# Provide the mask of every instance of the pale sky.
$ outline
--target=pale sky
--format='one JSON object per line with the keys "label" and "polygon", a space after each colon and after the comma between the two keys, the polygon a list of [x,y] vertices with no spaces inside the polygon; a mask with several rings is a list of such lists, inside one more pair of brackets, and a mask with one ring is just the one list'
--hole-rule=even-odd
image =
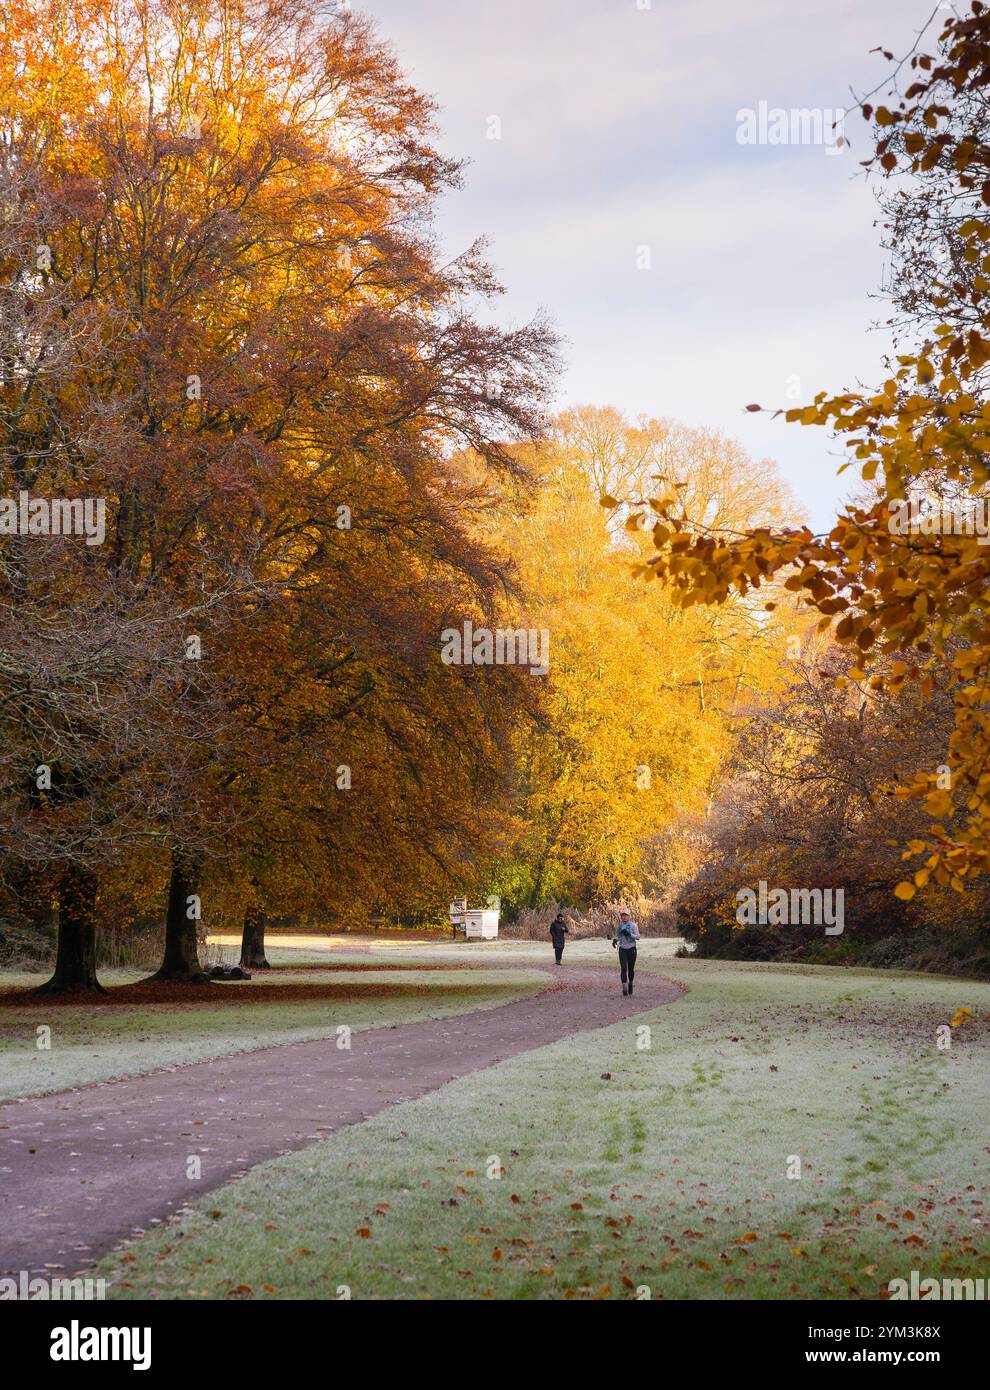
{"label": "pale sky", "polygon": [[[485,234],[491,259],[507,289],[496,317],[518,323],[544,308],[567,340],[560,406],[589,401],[730,431],[755,457],[773,456],[817,528],[827,527],[849,475],[836,479],[837,447],[823,432],[743,412],[746,403],[787,406],[789,388],[808,401],[817,391],[880,382],[885,335],[868,329],[886,310],[875,298],[884,271],[873,191],[857,169],[869,151],[868,126],[854,110],[844,124],[850,147],[832,154],[821,144],[739,144],[737,114],[748,107],[843,109],[880,80],[888,66],[873,47],[905,53],[935,5],[929,0],[526,0],[355,0],[354,8],[377,18],[379,35],[393,44],[411,81],[437,98],[443,151],[469,160],[464,187],[445,198],[437,228],[451,254]],[[638,247],[649,247],[650,269],[637,269]],[[501,139],[489,139],[493,115],[501,122]]]}

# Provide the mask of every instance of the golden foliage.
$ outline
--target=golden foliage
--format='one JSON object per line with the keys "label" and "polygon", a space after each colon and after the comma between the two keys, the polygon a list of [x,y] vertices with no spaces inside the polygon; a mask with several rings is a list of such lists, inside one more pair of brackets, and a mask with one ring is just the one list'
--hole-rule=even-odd
{"label": "golden foliage", "polygon": [[[947,17],[938,55],[914,54],[909,62],[916,78],[894,105],[862,109],[878,126],[873,163],[885,174],[923,174],[939,166],[966,215],[955,230],[963,262],[976,268],[970,283],[934,286],[945,320],[915,350],[898,356],[892,373],[875,392],[818,393],[810,405],[785,412],[790,422],[830,428],[843,438],[851,456],[843,468],[859,465],[864,480],[876,489],[873,503],[846,508],[826,537],[806,529],[754,526],[738,537],[717,536],[663,498],[640,510],[641,524],[652,524],[656,550],[646,570],[666,583],[682,606],[725,604],[731,595],[751,596],[776,579],[820,615],[853,657],[848,679],[874,690],[915,685],[924,698],[932,693],[936,671],[946,666],[954,689],[955,725],[947,755],[951,788],[934,769],[919,769],[897,794],[923,801],[934,822],[928,835],[907,845],[904,858],[924,855],[924,864],[895,891],[906,900],[929,879],[961,889],[969,878],[990,868],[990,630],[990,551],[965,525],[932,533],[894,523],[905,503],[923,489],[958,506],[986,495],[990,477],[990,400],[985,399],[984,370],[990,360],[990,150],[980,130],[952,119],[957,103],[981,89],[990,59],[990,12],[977,3],[966,18]],[[883,675],[873,670],[877,656],[894,659]]]}

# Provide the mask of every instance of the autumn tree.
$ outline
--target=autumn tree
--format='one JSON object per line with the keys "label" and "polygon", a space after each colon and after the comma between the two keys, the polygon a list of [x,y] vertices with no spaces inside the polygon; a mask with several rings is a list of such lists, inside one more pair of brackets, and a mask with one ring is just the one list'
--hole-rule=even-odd
{"label": "autumn tree", "polygon": [[[755,929],[738,942],[737,891],[764,882],[776,888],[843,890],[845,934],[833,944],[855,953],[868,941],[905,934],[920,922],[959,922],[959,901],[949,888],[927,892],[922,920],[915,907],[890,896],[902,875],[901,846],[921,832],[926,818],[922,805],[891,793],[907,766],[937,765],[952,729],[952,703],[944,676],[922,709],[916,689],[874,689],[840,680],[848,662],[845,655],[829,634],[809,634],[802,651],[787,663],[788,683],[775,697],[748,704],[740,720],[725,774],[706,821],[704,865],[679,898],[678,922],[704,953],[800,954],[825,943],[805,925]],[[985,911],[985,892],[973,907]]]}
{"label": "autumn tree", "polygon": [[898,690],[909,683],[930,698],[942,671],[950,675],[955,724],[943,761],[952,767],[952,787],[940,786],[937,768],[920,767],[906,777],[899,794],[923,801],[933,823],[904,850],[907,859],[922,855],[922,863],[895,890],[906,901],[930,881],[960,889],[990,866],[990,783],[987,700],[990,671],[990,629],[986,615],[990,560],[971,519],[936,529],[904,525],[905,507],[922,490],[969,500],[984,498],[989,480],[990,405],[981,389],[990,355],[989,293],[990,289],[990,150],[981,116],[990,58],[990,11],[976,2],[966,16],[945,16],[935,52],[914,51],[897,67],[887,104],[863,103],[863,115],[875,126],[875,153],[866,165],[882,177],[904,179],[931,214],[908,215],[909,236],[920,237],[928,252],[916,262],[926,284],[905,285],[900,303],[915,334],[876,392],[819,393],[810,405],[785,412],[792,421],[831,428],[845,441],[852,465],[877,489],[873,503],[845,508],[826,537],[804,529],[754,528],[739,537],[712,536],[700,519],[659,498],[639,513],[658,545],[648,571],[669,585],[683,604],[722,604],[733,594],[752,594],[777,575],[809,605],[852,653],[848,677],[870,690]]}
{"label": "autumn tree", "polygon": [[58,959],[48,991],[95,989],[95,920],[101,876],[168,844],[176,835],[210,822],[212,834],[232,833],[237,813],[219,794],[210,770],[223,755],[227,723],[219,690],[200,685],[197,666],[186,659],[180,636],[186,624],[208,625],[204,612],[175,612],[166,598],[90,572],[85,561],[74,563],[81,542],[28,537],[8,545],[0,575],[0,848],[7,875],[30,883],[45,875],[48,895],[59,907]]}
{"label": "autumn tree", "polygon": [[[671,864],[658,884],[657,838],[706,806],[729,748],[735,710],[756,691],[772,687],[783,651],[785,624],[742,601],[718,614],[680,609],[661,588],[646,589],[635,577],[646,556],[641,535],[624,527],[625,507],[603,510],[597,505],[602,488],[648,488],[662,469],[724,524],[786,515],[789,500],[771,466],[754,464],[733,441],[670,421],[630,420],[612,408],[581,407],[557,419],[547,442],[531,452],[543,483],[531,510],[505,524],[504,542],[516,557],[517,594],[502,620],[548,633],[551,658],[546,676],[532,678],[542,697],[537,718],[520,728],[514,794],[520,830],[495,880],[507,900],[532,906],[556,898],[586,901],[670,886]],[[649,651],[660,640],[663,661],[650,660]]]}
{"label": "autumn tree", "polygon": [[[131,586],[152,583],[186,612],[239,577],[242,602],[202,642],[200,683],[224,692],[225,750],[211,765],[208,783],[242,821],[282,826],[285,841],[272,856],[265,836],[232,837],[214,811],[192,797],[165,850],[169,906],[164,978],[198,979],[195,937],[180,909],[222,873],[226,857],[268,894],[267,906],[325,903],[330,880],[340,901],[366,884],[390,902],[421,878],[424,859],[448,876],[451,852],[475,827],[477,791],[498,769],[492,754],[521,685],[510,677],[460,690],[438,666],[438,636],[446,615],[495,591],[500,565],[479,546],[465,519],[477,494],[523,472],[510,445],[541,430],[541,401],[553,366],[553,337],[539,321],[507,332],[476,321],[463,306],[498,291],[477,247],[443,264],[430,233],[430,208],[460,172],[432,146],[432,103],[409,86],[366,22],[310,3],[66,4],[16,3],[0,46],[1,136],[55,209],[37,289],[95,317],[103,349],[80,384],[101,407],[78,437],[79,476],[108,503],[110,534],[93,563]],[[483,463],[484,480],[465,487],[452,460],[468,446]],[[289,818],[303,809],[304,830],[293,847]],[[353,769],[350,788],[336,786],[337,765]],[[51,418],[71,417],[72,401],[61,396]]]}

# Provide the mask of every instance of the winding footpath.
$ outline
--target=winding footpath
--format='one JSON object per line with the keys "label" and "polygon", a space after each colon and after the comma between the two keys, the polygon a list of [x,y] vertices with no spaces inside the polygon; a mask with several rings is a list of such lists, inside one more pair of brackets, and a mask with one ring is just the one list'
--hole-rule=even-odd
{"label": "winding footpath", "polygon": [[354,1032],[349,1050],[338,1048],[336,1038],[280,1045],[47,1096],[0,1104],[0,1274],[72,1274],[147,1226],[170,1217],[194,1199],[260,1163],[328,1137],[341,1127],[362,1121],[395,1103],[420,1097],[454,1079],[579,1032],[603,1028],[677,999],[683,988],[653,973],[639,974],[633,999],[622,998],[615,969],[547,966],[548,988],[526,999],[447,1018]]}

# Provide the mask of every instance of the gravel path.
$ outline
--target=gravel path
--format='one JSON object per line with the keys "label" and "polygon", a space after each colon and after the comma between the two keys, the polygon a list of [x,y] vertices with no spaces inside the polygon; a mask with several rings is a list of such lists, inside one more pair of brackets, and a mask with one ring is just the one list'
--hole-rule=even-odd
{"label": "gravel path", "polygon": [[339,1048],[335,1038],[278,1046],[0,1106],[0,1273],[69,1274],[92,1262],[123,1239],[173,1215],[189,1201],[266,1160],[300,1148],[401,1101],[419,1097],[460,1076],[583,1031],[605,1027],[678,998],[682,987],[654,974],[641,974],[632,1000],[621,996],[617,969],[547,966],[548,989],[523,1000],[454,1017],[353,1033],[349,1050]]}

